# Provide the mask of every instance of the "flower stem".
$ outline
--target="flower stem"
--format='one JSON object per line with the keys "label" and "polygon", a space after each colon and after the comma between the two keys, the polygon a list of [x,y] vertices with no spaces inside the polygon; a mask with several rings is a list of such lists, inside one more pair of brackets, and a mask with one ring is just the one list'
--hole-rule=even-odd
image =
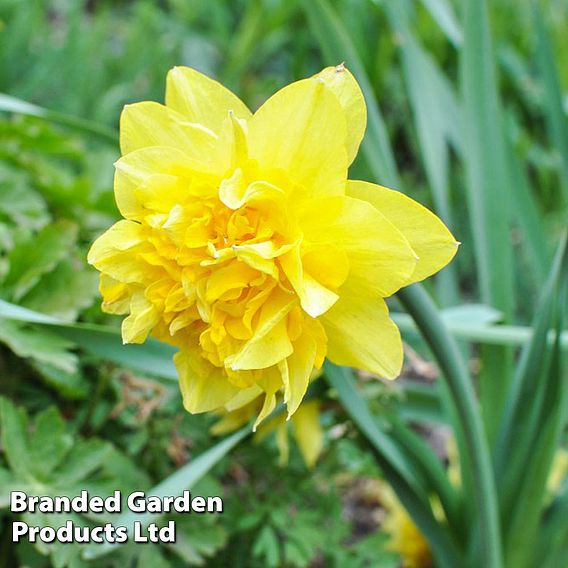
{"label": "flower stem", "polygon": [[413,318],[435,357],[446,381],[452,401],[455,407],[457,422],[456,427],[462,431],[465,446],[472,469],[474,500],[477,504],[479,520],[479,533],[481,537],[483,559],[481,565],[487,568],[499,568],[503,566],[500,528],[494,476],[491,464],[489,450],[471,381],[465,364],[454,339],[445,327],[432,300],[421,285],[416,284],[399,291],[397,296],[407,311]]}

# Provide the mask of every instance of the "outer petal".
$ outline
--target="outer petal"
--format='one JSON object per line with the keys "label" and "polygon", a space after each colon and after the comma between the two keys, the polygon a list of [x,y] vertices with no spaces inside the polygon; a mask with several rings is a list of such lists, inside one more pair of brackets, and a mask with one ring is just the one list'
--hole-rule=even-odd
{"label": "outer petal", "polygon": [[[125,283],[137,283],[142,284],[152,277],[152,268],[138,258],[138,253],[147,251],[152,248],[144,242],[141,227],[138,223],[126,220],[120,220],[99,237],[93,244],[88,254],[88,262],[100,271],[118,282]],[[156,279],[162,276],[159,273]]]}
{"label": "outer petal", "polygon": [[[403,234],[375,208],[365,201],[348,197],[335,197],[311,201],[301,213],[300,221],[306,243],[316,246],[344,249],[349,261],[349,275],[347,281],[357,286],[362,295],[387,297],[406,285],[416,266],[416,256]],[[342,287],[337,294],[342,295]]]}
{"label": "outer petal", "polygon": [[[131,152],[116,162],[115,182],[114,187],[116,203],[122,215],[129,219],[139,219],[148,213],[135,192],[140,188],[154,186],[153,177],[166,175],[174,178],[173,183],[176,184],[192,174],[192,163],[190,158],[180,150],[166,147],[148,147]],[[164,199],[168,199],[172,195],[171,182],[166,185],[164,192]]]}
{"label": "outer petal", "polygon": [[392,379],[396,378],[400,372],[403,360],[403,349],[399,330],[389,317],[387,306],[383,299],[370,297],[360,293],[356,288],[347,288],[342,290],[341,298],[321,319],[328,338],[328,358],[336,364],[350,366],[366,370],[383,378]]}
{"label": "outer petal", "polygon": [[319,401],[310,401],[303,404],[297,411],[292,420],[294,431],[294,435],[307,467],[312,468],[317,460],[321,452],[323,444],[323,433],[319,418]]}
{"label": "outer petal", "polygon": [[323,80],[307,79],[292,84],[279,91],[264,103],[248,123],[249,157],[258,161],[258,174],[261,179],[276,183],[279,174],[286,172],[291,183],[299,185],[300,196],[331,195],[344,195],[347,169],[347,157],[345,145],[346,135],[345,117],[337,98],[325,85]]}
{"label": "outer petal", "polygon": [[200,356],[189,348],[184,348],[174,355],[174,360],[180,379],[180,387],[183,397],[184,406],[191,413],[199,413],[214,410],[223,406],[237,394],[240,390],[229,382],[224,370],[211,365]]}
{"label": "outer petal", "polygon": [[167,107],[155,102],[142,102],[125,106],[120,119],[120,139],[121,153],[125,154],[144,147],[161,146],[172,147],[181,150],[195,160],[206,164],[210,162],[215,148],[217,137],[213,132],[201,125],[188,122],[184,116]]}
{"label": "outer petal", "polygon": [[296,412],[306,393],[316,358],[317,347],[315,339],[308,333],[304,332],[294,344],[294,350],[287,360],[283,361],[280,366],[284,388],[284,401],[287,405],[288,413],[288,419]]}
{"label": "outer petal", "polygon": [[417,282],[435,273],[449,263],[456,253],[459,244],[441,220],[433,213],[412,199],[401,193],[375,184],[361,181],[348,181],[347,191],[350,196],[369,202],[385,216],[407,239],[419,258],[414,271],[408,283]]}
{"label": "outer petal", "polygon": [[123,320],[121,330],[124,344],[131,343],[143,343],[153,328],[159,323],[161,315],[152,303],[146,299],[143,293],[141,292],[132,296],[130,304],[130,315]]}
{"label": "outer petal", "polygon": [[175,67],[167,74],[166,87],[166,105],[185,116],[189,122],[200,124],[217,134],[221,131],[222,123],[230,110],[239,118],[248,119],[251,115],[250,111],[242,101],[230,91],[214,80],[189,67]]}
{"label": "outer petal", "polygon": [[326,85],[334,94],[337,98],[345,114],[347,127],[347,133],[346,144],[349,164],[352,163],[356,156],[366,128],[367,116],[366,106],[363,94],[357,82],[348,69],[342,64],[334,67],[327,67],[314,77],[323,79]]}

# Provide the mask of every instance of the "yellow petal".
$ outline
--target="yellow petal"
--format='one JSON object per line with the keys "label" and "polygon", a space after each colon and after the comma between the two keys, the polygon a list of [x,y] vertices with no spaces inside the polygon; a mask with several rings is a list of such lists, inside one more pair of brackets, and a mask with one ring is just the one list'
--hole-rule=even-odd
{"label": "yellow petal", "polygon": [[[348,282],[355,282],[362,295],[387,297],[406,285],[416,266],[416,255],[403,234],[374,207],[365,201],[348,197],[334,197],[314,200],[305,207],[301,214],[301,223],[305,241],[312,246],[338,248],[345,252],[349,261],[349,269]],[[342,296],[342,287],[337,293]]]}
{"label": "yellow petal", "polygon": [[276,442],[279,453],[279,464],[282,468],[287,465],[289,460],[289,452],[288,431],[288,427],[286,423],[284,423],[279,425],[276,431]]}
{"label": "yellow petal", "polygon": [[321,318],[328,340],[328,358],[336,364],[354,367],[365,370],[387,379],[395,379],[400,373],[403,360],[403,349],[399,330],[389,317],[387,306],[383,299],[363,295],[357,288],[351,289],[347,288],[342,291],[340,300]]}
{"label": "yellow petal", "polygon": [[130,297],[132,293],[132,287],[117,281],[107,274],[101,273],[100,280],[99,290],[103,298],[102,308],[104,312],[120,315],[128,314],[130,307]]}
{"label": "yellow petal", "polygon": [[292,354],[281,364],[281,370],[284,387],[284,401],[287,405],[288,419],[296,412],[306,393],[316,357],[317,348],[315,339],[308,333],[304,332],[293,345],[294,349]]}
{"label": "yellow petal", "polygon": [[301,405],[292,419],[294,431],[294,435],[301,453],[307,466],[312,469],[321,453],[323,445],[323,433],[319,419],[319,401],[310,401]]}
{"label": "yellow petal", "polygon": [[263,405],[253,426],[253,431],[256,431],[257,427],[272,413],[276,405],[276,394],[281,386],[281,377],[277,367],[272,367],[265,370],[262,374],[257,383],[262,389],[266,393]]}
{"label": "yellow petal", "polygon": [[321,79],[307,79],[292,84],[279,91],[264,103],[248,123],[249,157],[258,161],[258,177],[277,184],[278,172],[285,172],[291,184],[300,186],[297,190],[297,198],[313,195],[344,195],[347,169],[347,154],[345,146],[346,132],[345,116],[338,101]]}
{"label": "yellow petal", "polygon": [[419,258],[409,283],[419,281],[437,272],[452,260],[456,253],[459,244],[441,220],[433,213],[414,200],[399,192],[371,183],[360,181],[349,181],[347,188],[348,195],[369,202],[385,216],[407,239]]}
{"label": "yellow petal", "polygon": [[348,163],[351,164],[356,156],[366,128],[367,116],[366,106],[363,94],[357,82],[349,70],[342,64],[334,67],[327,67],[314,77],[321,78],[337,98],[345,114],[347,127],[346,143],[348,158]]}
{"label": "yellow petal", "polygon": [[266,393],[264,403],[258,416],[253,426],[253,431],[255,432],[264,419],[270,415],[274,409],[276,405],[276,397],[274,393]]}
{"label": "yellow petal", "polygon": [[227,175],[238,167],[242,167],[248,163],[248,144],[247,140],[248,124],[246,120],[237,118],[233,112],[228,113],[223,122],[218,138],[214,157],[221,173],[223,176]]}
{"label": "yellow petal", "polygon": [[123,343],[143,343],[153,328],[157,325],[160,320],[161,315],[151,302],[146,299],[143,293],[138,293],[133,296],[130,303],[130,315],[123,320],[121,329],[122,333]]}
{"label": "yellow petal", "polygon": [[227,265],[218,269],[212,273],[207,282],[206,297],[206,302],[213,302],[221,297],[228,291],[246,288],[252,280],[258,276],[258,272],[244,263],[234,261]]}
{"label": "yellow petal", "polygon": [[225,365],[233,370],[263,369],[274,365],[291,354],[293,348],[289,338],[285,318],[296,302],[294,297],[284,292],[277,291],[267,299],[261,309],[258,324],[255,329],[253,336],[236,354],[229,357],[225,360]]}
{"label": "yellow petal", "polygon": [[300,299],[301,305],[303,310],[312,317],[317,317],[324,313],[338,300],[339,296],[334,292],[325,286],[304,270],[299,247],[295,247],[294,249],[283,255],[279,259],[281,267]]}
{"label": "yellow petal", "polygon": [[230,383],[223,369],[212,366],[196,352],[189,348],[185,348],[174,354],[174,362],[178,371],[184,406],[190,413],[200,413],[214,410],[223,406],[237,394],[239,390]]}
{"label": "yellow petal", "polygon": [[257,332],[236,355],[226,358],[226,364],[233,370],[263,369],[276,364],[291,354],[293,349],[292,345],[288,336],[286,322],[281,320],[265,332]]}
{"label": "yellow petal", "polygon": [[196,161],[205,164],[209,164],[216,145],[217,135],[200,124],[193,124],[187,121],[184,116],[156,102],[141,102],[125,106],[120,119],[120,145],[122,154],[126,154],[141,148],[159,146],[176,148],[182,151]]}
{"label": "yellow petal", "polygon": [[223,120],[231,110],[237,118],[247,119],[252,115],[245,104],[234,94],[216,81],[189,67],[175,67],[167,74],[166,87],[166,105],[180,113],[190,122],[200,124],[217,134],[221,131]]}
{"label": "yellow petal", "polygon": [[[140,187],[152,183],[151,179],[157,174],[172,176],[176,178],[188,178],[192,176],[191,159],[180,150],[166,147],[148,147],[130,153],[120,159],[116,163],[115,182],[114,187],[116,203],[121,213],[125,218],[138,220],[149,213],[138,200],[136,192]],[[164,197],[167,198],[168,192],[164,190]],[[167,182],[166,189],[171,182]]]}
{"label": "yellow petal", "polygon": [[232,432],[245,425],[250,418],[241,412],[233,412],[225,415],[211,427],[209,431],[211,435],[216,436],[224,435]]}
{"label": "yellow petal", "polygon": [[140,224],[126,220],[120,220],[94,241],[88,254],[88,262],[100,271],[105,273],[116,281],[124,283],[144,283],[152,274],[148,269],[148,265],[140,259],[137,253],[150,250],[149,245],[144,240]]}
{"label": "yellow petal", "polygon": [[219,189],[219,198],[225,205],[231,209],[236,210],[247,204],[253,204],[262,201],[272,201],[280,199],[284,196],[284,191],[272,184],[261,181],[254,182],[248,185],[246,183],[241,169],[237,168],[231,177],[223,180]]}
{"label": "yellow petal", "polygon": [[225,406],[226,410],[230,412],[241,408],[254,402],[256,405],[256,400],[261,396],[263,392],[261,388],[257,385],[253,385],[253,386],[246,389],[241,389]]}

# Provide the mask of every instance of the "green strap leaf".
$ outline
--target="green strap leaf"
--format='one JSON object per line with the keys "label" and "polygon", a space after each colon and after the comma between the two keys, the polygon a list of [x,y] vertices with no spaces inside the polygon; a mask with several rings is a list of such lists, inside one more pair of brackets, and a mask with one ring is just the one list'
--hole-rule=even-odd
{"label": "green strap leaf", "polygon": [[[477,510],[476,521],[481,541],[479,565],[489,568],[499,568],[503,565],[501,547],[501,537],[496,490],[489,452],[478,407],[469,375],[456,343],[445,327],[431,299],[420,284],[416,284],[400,290],[397,295],[402,304],[413,318],[436,359],[446,383],[454,410],[453,414],[457,439],[463,440],[464,450],[460,456],[464,491],[470,494]],[[469,476],[467,468],[472,468]]]}
{"label": "green strap leaf", "polygon": [[353,73],[360,85],[364,94],[367,106],[368,120],[367,130],[363,143],[362,149],[375,179],[385,185],[392,187],[401,187],[400,181],[394,156],[389,140],[386,127],[372,86],[362,61],[350,36],[345,27],[327,0],[315,0],[308,2],[302,2],[301,6],[306,11],[310,27],[320,45],[328,64],[335,65],[344,62]]}
{"label": "green strap leaf", "polygon": [[[426,462],[424,452],[415,453],[411,460],[405,452],[401,443],[380,427],[370,411],[365,401],[357,392],[351,370],[325,362],[326,377],[330,384],[336,391],[346,411],[373,448],[376,458],[388,481],[420,530],[430,542],[435,557],[441,567],[454,568],[461,565],[462,556],[447,526],[440,524],[436,519],[427,498],[431,490],[425,482],[425,474],[430,474],[430,481],[434,480],[443,485],[443,476],[430,461]],[[448,486],[437,494],[446,506],[449,498],[453,502],[452,488]],[[405,445],[415,450],[414,442],[405,437]],[[448,510],[450,518],[455,510],[453,504]],[[402,428],[399,424],[398,435],[402,437]]]}
{"label": "green strap leaf", "polygon": [[[466,174],[466,193],[482,302],[503,312],[506,324],[510,322],[514,309],[514,287],[513,250],[510,237],[511,209],[511,182],[505,146],[503,115],[500,99],[486,0],[464,0],[463,5],[464,40],[460,55],[460,68],[464,107],[464,147],[468,149],[464,155]],[[484,415],[484,424],[490,440],[494,439],[508,392],[512,355],[510,350],[485,348],[482,355],[484,363],[480,377],[480,394]]]}
{"label": "green strap leaf", "polygon": [[455,47],[461,46],[463,42],[463,32],[453,10],[451,3],[447,0],[422,0],[423,3],[446,36]]}
{"label": "green strap leaf", "polygon": [[556,67],[554,53],[539,3],[534,1],[534,11],[537,36],[537,56],[536,60],[539,72],[544,83],[545,99],[544,109],[546,122],[549,135],[558,153],[560,162],[560,183],[564,191],[564,199],[568,204],[568,122],[563,105],[563,95]]}
{"label": "green strap leaf", "polygon": [[44,326],[50,331],[54,332],[90,353],[99,357],[128,367],[164,378],[177,381],[178,377],[173,361],[175,349],[171,346],[153,339],[149,339],[142,345],[123,345],[120,336],[120,329],[98,325],[77,323],[73,324],[62,322],[50,316],[37,312],[0,300],[0,318],[15,320]]}
{"label": "green strap leaf", "polygon": [[[540,300],[533,325],[533,337],[523,350],[514,378],[511,391],[506,406],[494,453],[494,459],[497,478],[502,478],[510,469],[511,448],[524,449],[518,439],[519,431],[530,437],[539,427],[538,422],[529,424],[527,419],[535,409],[539,396],[544,397],[547,381],[536,379],[543,374],[545,356],[549,342],[550,334],[549,329],[553,320],[559,285],[568,265],[568,235],[566,235],[559,245],[553,266]],[[559,329],[555,344],[560,345],[562,329]]]}
{"label": "green strap leaf", "polygon": [[[527,326],[495,325],[488,323],[461,321],[446,318],[443,310],[440,314],[449,333],[459,339],[463,339],[471,342],[490,345],[518,347],[530,342],[534,334],[534,329]],[[408,314],[393,312],[390,316],[404,333],[417,333],[416,324]],[[560,342],[562,349],[568,349],[568,331],[562,331]],[[548,341],[551,345],[554,339],[553,334],[549,332]]]}
{"label": "green strap leaf", "polygon": [[8,95],[0,93],[0,111],[25,115],[40,118],[69,127],[89,135],[94,135],[107,142],[118,145],[118,132],[101,124],[73,116],[58,112],[49,110]]}
{"label": "green strap leaf", "polygon": [[[181,496],[184,490],[189,490],[241,441],[252,432],[251,426],[247,426],[229,436],[178,470],[146,493],[147,497],[153,496],[161,498],[168,496]],[[132,535],[134,521],[140,521],[145,528],[161,515],[157,513],[146,513],[140,514],[129,511],[120,515],[117,519],[113,520],[114,526],[126,526],[130,535]],[[120,545],[106,544],[91,546],[83,553],[83,557],[88,560],[99,558],[115,550]]]}

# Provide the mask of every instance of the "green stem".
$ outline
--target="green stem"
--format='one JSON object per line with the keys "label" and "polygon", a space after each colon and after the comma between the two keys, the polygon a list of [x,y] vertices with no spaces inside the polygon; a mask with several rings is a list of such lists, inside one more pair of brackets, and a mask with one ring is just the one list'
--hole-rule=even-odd
{"label": "green stem", "polygon": [[482,541],[482,565],[486,568],[499,568],[503,566],[500,528],[494,476],[492,471],[489,451],[474,393],[467,370],[456,343],[445,327],[431,299],[421,285],[413,285],[398,292],[397,296],[407,311],[412,316],[434,355],[446,381],[455,408],[458,422],[456,426],[462,430],[464,442],[473,471],[473,496],[478,508],[480,534]]}

